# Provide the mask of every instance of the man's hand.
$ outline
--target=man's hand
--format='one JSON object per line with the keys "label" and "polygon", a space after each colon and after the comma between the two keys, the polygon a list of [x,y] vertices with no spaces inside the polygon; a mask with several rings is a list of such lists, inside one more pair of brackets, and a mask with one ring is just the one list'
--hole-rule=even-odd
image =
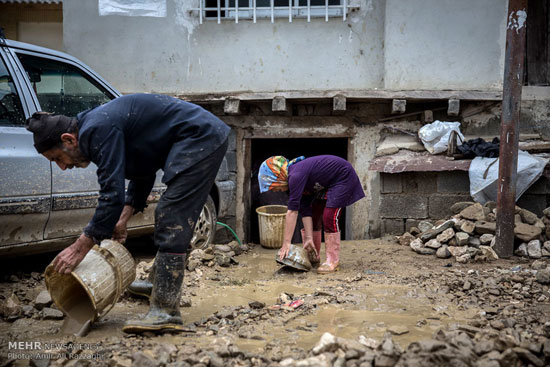
{"label": "man's hand", "polygon": [[281,248],[278,253],[279,257],[279,258],[281,261],[287,256],[290,249],[290,243],[283,243],[282,247]]}
{"label": "man's hand", "polygon": [[54,268],[56,271],[62,274],[70,274],[82,260],[89,251],[94,245],[94,243],[92,239],[82,234],[73,244],[62,251],[57,255],[53,262]]}
{"label": "man's hand", "polygon": [[125,243],[128,235],[127,228],[127,223],[124,221],[119,221],[116,225],[113,232],[112,239],[113,240],[123,244]]}

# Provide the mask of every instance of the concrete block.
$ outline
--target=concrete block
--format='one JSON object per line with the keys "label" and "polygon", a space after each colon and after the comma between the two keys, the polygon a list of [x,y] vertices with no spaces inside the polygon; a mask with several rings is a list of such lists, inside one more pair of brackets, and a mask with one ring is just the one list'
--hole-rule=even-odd
{"label": "concrete block", "polygon": [[230,115],[237,115],[242,114],[242,105],[240,100],[238,99],[233,98],[229,98],[224,101],[224,113]]}
{"label": "concrete block", "polygon": [[383,218],[416,218],[420,219],[427,218],[428,214],[428,198],[424,196],[414,195],[402,195],[384,194],[381,196],[380,207],[380,216]]}
{"label": "concrete block", "polygon": [[436,192],[437,186],[437,173],[433,172],[408,172],[402,174],[403,192],[408,194],[419,193],[431,194]]}
{"label": "concrete block", "polygon": [[286,98],[282,96],[277,96],[273,98],[272,103],[272,111],[275,112],[288,112],[288,105],[286,101]]}
{"label": "concrete block", "polygon": [[381,173],[382,183],[381,192],[384,193],[401,193],[402,191],[402,187],[401,176],[403,175],[397,174]]}
{"label": "concrete block", "polygon": [[422,114],[422,122],[425,123],[432,123],[434,120],[433,115],[433,111],[431,110],[425,110]]}
{"label": "concrete block", "polygon": [[447,114],[450,116],[458,116],[460,112],[460,100],[458,99],[449,99],[448,102],[448,109]]}
{"label": "concrete block", "polygon": [[343,114],[346,110],[346,97],[343,95],[335,95],[333,99],[333,113],[336,114]]}
{"label": "concrete block", "polygon": [[454,214],[451,209],[452,205],[458,202],[465,201],[470,201],[472,200],[469,194],[459,194],[455,195],[433,195],[429,197],[429,209],[428,213],[430,218],[439,220],[445,218]]}
{"label": "concrete block", "polygon": [[406,100],[402,99],[393,99],[392,102],[392,114],[400,114],[405,113],[406,109]]}
{"label": "concrete block", "polygon": [[401,235],[405,232],[404,229],[404,220],[402,219],[382,219],[382,234],[391,235]]}
{"label": "concrete block", "polygon": [[464,171],[449,171],[447,172],[439,172],[437,176],[437,193],[470,193],[470,184],[468,172]]}

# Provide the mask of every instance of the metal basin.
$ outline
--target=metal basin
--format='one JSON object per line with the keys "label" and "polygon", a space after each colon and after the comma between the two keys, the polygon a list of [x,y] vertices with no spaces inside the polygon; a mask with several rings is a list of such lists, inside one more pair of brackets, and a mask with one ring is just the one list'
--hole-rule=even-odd
{"label": "metal basin", "polygon": [[309,258],[307,250],[300,246],[292,245],[291,243],[288,255],[281,261],[278,254],[276,254],[276,260],[279,264],[291,267],[295,269],[303,271],[307,271],[311,270],[312,266]]}

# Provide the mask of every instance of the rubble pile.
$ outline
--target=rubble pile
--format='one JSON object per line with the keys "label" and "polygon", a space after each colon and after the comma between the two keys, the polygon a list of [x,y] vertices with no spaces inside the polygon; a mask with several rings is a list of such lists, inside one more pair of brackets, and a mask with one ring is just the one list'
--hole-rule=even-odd
{"label": "rubble pile", "polygon": [[[454,257],[458,263],[466,263],[470,261],[491,261],[499,258],[493,249],[495,244],[496,218],[496,203],[490,201],[484,205],[470,202],[458,202],[451,207],[451,211],[456,214],[449,219],[436,222],[424,221],[419,222],[417,227],[412,227],[409,232],[395,238],[401,245],[410,246],[412,250],[419,254],[426,255],[433,255],[444,259]],[[516,206],[514,231],[516,240],[519,244],[515,252],[516,255],[535,259],[550,257],[550,208],[545,209],[543,218],[538,218],[536,214]]]}

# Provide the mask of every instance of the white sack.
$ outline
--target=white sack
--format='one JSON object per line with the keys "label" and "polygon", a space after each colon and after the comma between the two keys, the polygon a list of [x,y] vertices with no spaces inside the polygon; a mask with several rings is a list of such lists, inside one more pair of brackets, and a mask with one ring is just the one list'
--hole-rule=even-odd
{"label": "white sack", "polygon": [[131,16],[165,17],[166,17],[166,0],[98,0],[98,7],[100,16],[114,15]]}
{"label": "white sack", "polygon": [[460,131],[460,122],[444,122],[437,120],[432,123],[424,125],[420,130],[418,134],[427,151],[432,154],[438,154],[447,150],[449,138],[452,131],[457,131],[458,135],[458,145],[461,145],[464,140],[464,136]]}
{"label": "white sack", "polygon": [[[497,187],[499,164],[499,158],[489,158],[477,157],[472,160],[469,170],[470,188],[470,193],[474,200],[482,204],[488,201],[497,201]],[[535,182],[539,179],[543,171],[549,160],[537,157],[520,150],[518,153],[518,165],[516,187],[516,195],[515,200],[517,201],[526,190]]]}

